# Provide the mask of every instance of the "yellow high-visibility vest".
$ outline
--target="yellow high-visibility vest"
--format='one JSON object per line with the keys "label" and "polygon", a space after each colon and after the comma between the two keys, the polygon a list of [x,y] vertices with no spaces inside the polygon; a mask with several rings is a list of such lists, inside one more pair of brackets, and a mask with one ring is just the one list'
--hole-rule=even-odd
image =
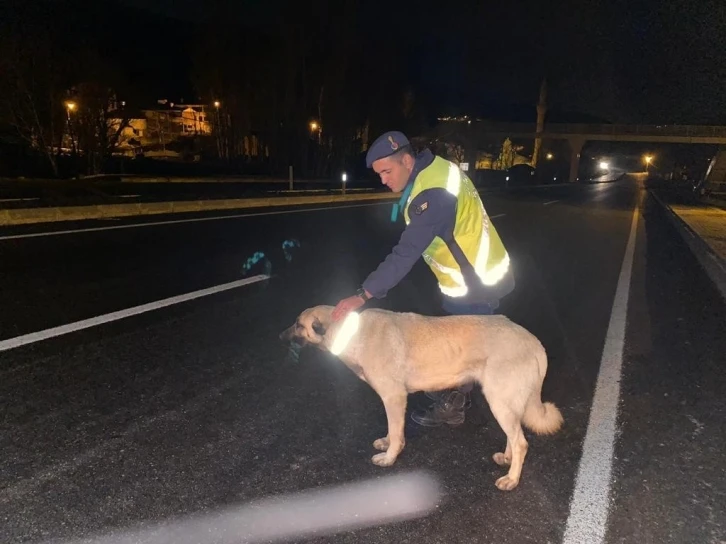
{"label": "yellow high-visibility vest", "polygon": [[[404,210],[404,216],[407,226],[410,222],[409,209],[411,201],[424,190],[442,187],[457,198],[456,220],[454,230],[454,238],[468,260],[473,266],[476,274],[485,286],[495,286],[503,279],[509,270],[510,262],[509,256],[497,232],[488,215],[473,183],[460,169],[457,165],[437,155],[431,164],[420,172],[415,180]],[[472,286],[467,286],[459,265],[444,240],[437,236],[426,249],[422,255],[436,277],[443,294],[452,297],[464,297]]]}

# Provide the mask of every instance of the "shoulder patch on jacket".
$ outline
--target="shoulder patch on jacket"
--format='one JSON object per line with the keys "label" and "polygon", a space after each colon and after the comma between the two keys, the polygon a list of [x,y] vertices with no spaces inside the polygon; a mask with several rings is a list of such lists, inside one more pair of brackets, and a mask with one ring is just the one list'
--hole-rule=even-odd
{"label": "shoulder patch on jacket", "polygon": [[426,201],[421,204],[415,208],[414,213],[417,215],[421,215],[428,207],[428,201]]}

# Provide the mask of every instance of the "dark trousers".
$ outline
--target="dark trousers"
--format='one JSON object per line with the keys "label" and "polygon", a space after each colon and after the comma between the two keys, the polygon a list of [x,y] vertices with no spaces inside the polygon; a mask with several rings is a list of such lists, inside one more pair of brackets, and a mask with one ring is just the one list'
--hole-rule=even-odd
{"label": "dark trousers", "polygon": [[[498,301],[492,304],[483,302],[477,303],[464,303],[460,302],[456,299],[449,297],[444,297],[442,307],[445,312],[451,315],[492,315],[499,306]],[[465,394],[470,392],[473,387],[474,383],[467,383],[457,388],[458,391]]]}

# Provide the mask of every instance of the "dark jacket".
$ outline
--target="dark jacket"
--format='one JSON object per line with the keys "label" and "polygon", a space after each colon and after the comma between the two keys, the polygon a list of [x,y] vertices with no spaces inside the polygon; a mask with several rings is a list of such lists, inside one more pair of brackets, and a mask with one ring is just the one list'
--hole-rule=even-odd
{"label": "dark jacket", "polygon": [[[382,263],[367,277],[362,286],[375,298],[384,298],[390,289],[397,285],[408,273],[425,250],[437,236],[446,241],[452,240],[456,220],[457,198],[443,188],[432,188],[420,192],[412,201],[408,208],[410,221],[402,234],[398,243]],[[480,289],[473,289],[462,301],[471,302],[496,300],[513,289],[513,277],[509,274],[503,285],[496,289],[497,293],[485,292]],[[434,156],[428,149],[416,156],[414,168],[408,180],[407,187],[414,182],[419,173],[433,162]],[[464,261],[462,271],[469,285],[469,278],[475,277],[472,264]],[[457,261],[465,258],[455,242],[451,248]],[[415,212],[423,203],[427,203],[424,214]]]}

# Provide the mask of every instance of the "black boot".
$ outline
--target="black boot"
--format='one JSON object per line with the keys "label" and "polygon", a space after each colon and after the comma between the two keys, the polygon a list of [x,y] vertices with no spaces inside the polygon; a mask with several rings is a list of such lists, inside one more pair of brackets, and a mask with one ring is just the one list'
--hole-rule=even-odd
{"label": "black boot", "polygon": [[471,387],[463,387],[456,390],[447,390],[432,392],[425,392],[425,395],[433,401],[438,402],[444,397],[449,395],[454,391],[458,391],[463,394],[464,394],[466,399],[464,407],[465,411],[469,409],[471,405]]}
{"label": "black boot", "polygon": [[420,425],[430,427],[436,427],[445,423],[452,426],[457,426],[463,424],[465,417],[465,411],[471,404],[470,393],[457,390],[449,390],[435,393],[427,393],[428,397],[434,399],[434,403],[426,410],[417,410],[412,413],[412,417],[413,421]]}

